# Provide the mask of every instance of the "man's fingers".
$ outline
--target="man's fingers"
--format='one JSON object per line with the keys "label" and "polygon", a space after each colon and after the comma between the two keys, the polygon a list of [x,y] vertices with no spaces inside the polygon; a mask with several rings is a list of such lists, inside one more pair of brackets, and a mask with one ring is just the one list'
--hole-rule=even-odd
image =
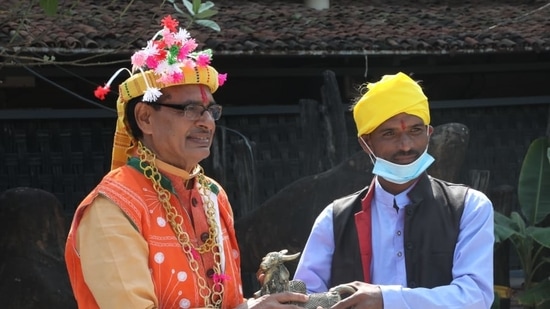
{"label": "man's fingers", "polygon": [[309,298],[310,297],[306,295],[301,293],[287,292],[282,292],[284,293],[280,293],[272,294],[272,295],[277,301],[281,303],[292,302],[307,302]]}

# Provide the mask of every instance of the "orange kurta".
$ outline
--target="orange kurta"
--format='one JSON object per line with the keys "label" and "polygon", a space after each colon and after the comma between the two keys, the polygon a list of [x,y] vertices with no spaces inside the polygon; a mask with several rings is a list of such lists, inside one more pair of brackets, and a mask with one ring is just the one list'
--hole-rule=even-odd
{"label": "orange kurta", "polygon": [[[65,256],[72,287],[80,309],[99,308],[98,302],[94,296],[94,291],[87,285],[77,244],[78,229],[83,215],[88,207],[93,207],[95,199],[100,195],[106,197],[120,207],[129,222],[141,235],[147,244],[148,258],[148,277],[142,280],[151,280],[158,303],[158,308],[189,308],[206,307],[203,298],[199,295],[198,278],[203,277],[211,288],[213,280],[211,268],[213,261],[212,254],[206,253],[197,258],[200,269],[195,273],[190,267],[189,261],[166,218],[165,212],[150,181],[137,168],[127,165],[108,173],[101,182],[83,201],[76,210],[67,241]],[[209,195],[211,200],[216,204],[216,220],[218,224],[218,242],[223,250],[222,261],[224,288],[222,308],[233,308],[242,303],[243,299],[240,272],[240,256],[233,225],[233,214],[226,195],[221,186],[211,179],[207,178],[211,189]],[[198,182],[189,190],[184,188],[182,179],[164,171],[161,183],[171,194],[170,202],[182,217],[182,228],[189,236],[191,243],[195,246],[199,246],[209,234],[203,207],[203,196],[199,193]],[[112,297],[117,297],[117,293],[114,289]]]}

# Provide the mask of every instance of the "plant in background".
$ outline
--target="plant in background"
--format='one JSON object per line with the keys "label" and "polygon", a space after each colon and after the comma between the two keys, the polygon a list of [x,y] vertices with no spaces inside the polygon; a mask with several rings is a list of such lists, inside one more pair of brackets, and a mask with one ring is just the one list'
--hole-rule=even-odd
{"label": "plant in background", "polygon": [[39,3],[40,7],[44,10],[45,14],[49,16],[55,16],[57,12],[58,6],[58,0],[40,0]]}
{"label": "plant in background", "polygon": [[168,0],[168,2],[172,3],[176,11],[186,17],[190,22],[190,24],[195,23],[209,28],[216,31],[220,32],[220,26],[215,22],[207,18],[212,17],[218,13],[218,11],[213,9],[214,3],[210,1],[202,2],[202,0],[192,0],[192,2],[189,0],[180,0],[188,12],[185,12],[177,6],[176,0]]}
{"label": "plant in background", "polygon": [[550,263],[550,258],[543,255],[544,250],[550,250],[550,226],[543,224],[550,214],[550,145],[548,137],[541,137],[531,143],[522,164],[518,185],[519,212],[513,211],[509,217],[495,211],[495,243],[499,243],[508,240],[517,253],[524,275],[523,289],[518,298],[519,303],[526,306],[540,308],[550,308],[550,274],[545,274],[546,277],[537,282],[535,280],[537,271],[541,271],[543,266]]}

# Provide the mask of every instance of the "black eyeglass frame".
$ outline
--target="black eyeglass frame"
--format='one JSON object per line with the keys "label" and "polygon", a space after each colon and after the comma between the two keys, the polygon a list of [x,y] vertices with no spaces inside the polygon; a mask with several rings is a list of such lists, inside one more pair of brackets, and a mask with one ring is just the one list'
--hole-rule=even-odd
{"label": "black eyeglass frame", "polygon": [[[168,107],[176,110],[183,111],[186,118],[190,120],[196,120],[200,118],[204,113],[204,112],[208,111],[214,120],[216,121],[220,119],[222,114],[222,106],[214,103],[207,106],[197,103],[176,104],[172,104],[153,102],[147,102],[150,104],[164,107]],[[198,117],[190,117],[188,113],[189,112],[188,107],[190,106],[195,106],[203,108]],[[212,108],[218,109],[213,111]]]}

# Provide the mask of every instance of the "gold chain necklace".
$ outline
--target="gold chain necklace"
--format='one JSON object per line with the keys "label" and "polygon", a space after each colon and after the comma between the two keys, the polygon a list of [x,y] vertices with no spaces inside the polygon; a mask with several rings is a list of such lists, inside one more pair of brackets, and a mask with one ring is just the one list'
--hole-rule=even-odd
{"label": "gold chain necklace", "polygon": [[[176,237],[188,259],[190,267],[197,277],[199,288],[199,294],[203,299],[206,307],[211,308],[220,308],[222,301],[224,289],[223,281],[221,273],[221,254],[219,245],[216,240],[218,233],[217,224],[215,219],[216,213],[213,202],[209,195],[209,184],[204,175],[202,169],[196,177],[200,186],[199,190],[206,206],[206,215],[209,228],[209,237],[200,247],[195,247],[191,242],[188,233],[184,231],[182,224],[184,219],[170,203],[171,193],[160,184],[162,177],[155,163],[156,156],[139,141],[137,151],[140,161],[140,166],[146,178],[150,180],[165,211],[167,219],[176,235]],[[214,259],[214,283],[211,289],[208,287],[207,282],[204,277],[198,273],[199,265],[195,255],[201,253],[212,252]]]}

